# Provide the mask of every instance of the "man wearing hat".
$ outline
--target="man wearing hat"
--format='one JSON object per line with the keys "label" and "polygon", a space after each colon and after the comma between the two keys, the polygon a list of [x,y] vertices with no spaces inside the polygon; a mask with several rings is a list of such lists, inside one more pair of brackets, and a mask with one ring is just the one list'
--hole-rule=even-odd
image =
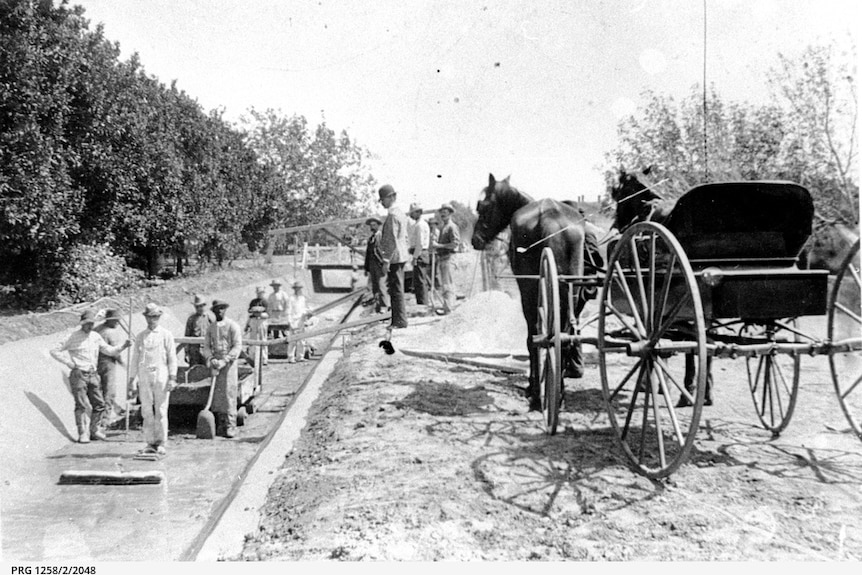
{"label": "man wearing hat", "polygon": [[170,392],[176,387],[177,367],[177,359],[175,341],[171,332],[159,324],[163,311],[156,303],[148,303],[142,313],[148,326],[137,335],[133,349],[132,360],[129,373],[133,389],[137,388],[143,420],[143,432],[146,445],[140,452],[164,455],[168,433],[168,413]]}
{"label": "man wearing hat", "polygon": [[[290,331],[291,335],[297,334],[304,331],[306,321],[310,318],[310,313],[306,297],[303,293],[303,285],[301,281],[296,280],[291,285],[295,293],[289,296],[288,307],[288,319],[290,326]],[[290,364],[296,361],[305,361],[306,344],[304,340],[295,340],[288,343],[287,359]]]}
{"label": "man wearing hat", "polygon": [[237,361],[242,351],[242,334],[239,325],[233,320],[226,318],[226,310],[229,304],[222,300],[215,299],[211,307],[216,320],[209,328],[204,341],[203,354],[211,370],[217,374],[211,408],[216,420],[216,434],[232,439],[236,434],[236,423],[238,372]]}
{"label": "man wearing hat", "polygon": [[261,307],[265,308],[259,313],[266,313],[268,317],[268,304],[266,296],[266,288],[263,286],[257,286],[256,289],[256,297],[251,300],[249,304],[249,314],[251,314],[251,308],[256,307]]}
{"label": "man wearing hat", "polygon": [[[109,425],[114,418],[119,416],[124,408],[116,402],[117,365],[122,365],[122,355],[116,357],[100,352],[98,357],[97,372],[100,382],[102,395],[105,405],[102,421],[100,427],[102,431]],[[121,345],[129,338],[124,329],[120,328],[121,315],[117,309],[107,309],[103,322],[93,330],[99,334],[106,343],[112,347]]]}
{"label": "man wearing hat", "polygon": [[380,250],[380,233],[381,220],[376,217],[371,217],[366,220],[366,223],[369,227],[371,234],[367,242],[364,265],[365,275],[369,278],[369,282],[371,287],[376,312],[387,311],[390,305],[389,297],[386,285],[386,275],[383,269],[383,259]]}
{"label": "man wearing hat", "polygon": [[[184,334],[185,337],[204,337],[210,325],[214,323],[215,319],[212,313],[206,310],[207,304],[205,299],[201,296],[196,294],[193,301],[194,308],[195,312],[187,318]],[[177,351],[184,348],[185,352],[186,361],[189,367],[197,365],[205,365],[205,360],[201,353],[201,346],[198,344],[180,344]]]}
{"label": "man wearing hat", "polygon": [[101,383],[97,374],[98,356],[100,352],[116,357],[131,344],[127,338],[121,346],[109,346],[100,335],[94,331],[95,314],[87,309],[80,317],[80,329],[74,331],[66,341],[50,352],[53,358],[70,368],[69,382],[75,403],[74,414],[80,443],[89,443],[92,438],[102,440],[107,439],[100,427],[102,422],[105,405],[101,390]]}
{"label": "man wearing hat", "polygon": [[428,223],[422,219],[422,207],[415,203],[410,206],[408,214],[415,222],[410,231],[409,246],[408,250],[412,257],[413,269],[413,288],[417,305],[424,305],[428,303],[427,298],[429,269],[430,263],[429,251],[430,243],[430,228]]}
{"label": "man wearing hat", "polygon": [[391,328],[407,328],[407,320],[404,296],[404,266],[409,258],[407,233],[408,227],[408,218],[396,204],[396,193],[393,187],[387,184],[381,187],[378,192],[381,204],[388,210],[388,214],[382,226],[380,244],[380,249],[383,260],[383,267],[387,277],[387,284],[392,313],[391,320]]}
{"label": "man wearing hat", "polygon": [[438,212],[442,225],[438,240],[432,244],[437,256],[437,265],[439,270],[441,287],[443,294],[444,313],[449,313],[454,309],[455,297],[452,263],[452,256],[460,246],[460,230],[451,217],[455,210],[451,204],[444,203]]}

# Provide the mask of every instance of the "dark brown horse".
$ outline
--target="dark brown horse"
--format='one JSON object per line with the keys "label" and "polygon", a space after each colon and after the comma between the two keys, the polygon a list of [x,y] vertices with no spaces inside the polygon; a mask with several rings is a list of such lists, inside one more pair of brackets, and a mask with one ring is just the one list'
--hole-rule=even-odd
{"label": "dark brown horse", "polygon": [[[513,273],[518,276],[536,275],[540,273],[541,252],[545,246],[553,250],[559,274],[582,275],[584,266],[584,231],[583,218],[574,207],[555,200],[547,199],[535,201],[509,184],[509,177],[499,182],[490,173],[489,181],[477,206],[478,220],[475,225],[472,237],[472,246],[480,251],[506,228],[511,230],[511,238],[508,253]],[[541,410],[539,387],[539,371],[538,350],[532,341],[537,332],[539,287],[536,278],[517,278],[522,307],[528,328],[527,344],[530,360],[529,386],[527,392],[531,410]],[[567,377],[581,377],[583,373],[579,347],[565,346],[563,364]],[[561,297],[560,317],[565,325],[560,328],[565,334],[569,329],[568,297]]]}
{"label": "dark brown horse", "polygon": [[[653,221],[657,223],[665,223],[670,216],[672,206],[663,200],[659,193],[655,190],[656,184],[649,186],[644,184],[640,178],[649,175],[650,169],[644,170],[641,176],[620,169],[618,177],[618,181],[611,189],[611,198],[616,202],[616,208],[614,222],[612,227],[622,232],[629,226],[639,221]],[[686,363],[685,367],[684,386],[688,389],[692,388],[696,372],[694,355],[686,354],[685,359]],[[711,392],[712,382],[711,367],[712,359],[710,356],[707,360],[707,377],[704,400],[704,405],[712,405],[712,399]],[[678,406],[690,405],[683,395]],[[608,248],[609,255],[612,250],[612,246]]]}

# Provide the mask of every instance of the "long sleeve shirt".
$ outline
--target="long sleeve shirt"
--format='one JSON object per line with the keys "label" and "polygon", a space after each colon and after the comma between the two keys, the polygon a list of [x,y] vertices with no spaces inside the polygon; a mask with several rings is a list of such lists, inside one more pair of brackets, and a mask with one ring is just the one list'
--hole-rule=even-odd
{"label": "long sleeve shirt", "polygon": [[460,244],[460,232],[458,227],[451,219],[443,227],[440,233],[438,241],[440,245],[437,249],[437,253],[442,256],[446,256],[455,252]]}
{"label": "long sleeve shirt", "polygon": [[406,262],[410,258],[408,250],[408,218],[401,209],[394,205],[389,208],[388,216],[382,225],[380,249],[384,261],[391,263],[399,263]]}
{"label": "long sleeve shirt", "polygon": [[85,332],[79,329],[71,334],[68,339],[50,352],[53,358],[72,369],[78,369],[85,372],[95,371],[98,364],[98,357],[100,352],[113,357],[118,357],[124,348],[120,345],[114,346],[109,345],[96,331]]}
{"label": "long sleeve shirt", "polygon": [[229,319],[225,319],[210,326],[204,339],[202,354],[207,361],[212,358],[224,360],[229,363],[236,360],[240,355],[242,348],[242,335],[239,324]]}
{"label": "long sleeve shirt", "polygon": [[268,297],[267,304],[269,316],[273,319],[283,319],[287,311],[288,297],[286,293],[287,292],[280,291],[272,293]]}
{"label": "long sleeve shirt", "polygon": [[170,331],[160,325],[152,330],[148,328],[138,334],[133,347],[132,360],[129,375],[133,379],[144,371],[163,371],[162,375],[176,379],[177,370],[177,358],[174,338]]}
{"label": "long sleeve shirt", "polygon": [[195,313],[190,315],[187,320],[184,333],[184,337],[204,337],[209,326],[216,321],[213,314],[207,311],[202,314]]}

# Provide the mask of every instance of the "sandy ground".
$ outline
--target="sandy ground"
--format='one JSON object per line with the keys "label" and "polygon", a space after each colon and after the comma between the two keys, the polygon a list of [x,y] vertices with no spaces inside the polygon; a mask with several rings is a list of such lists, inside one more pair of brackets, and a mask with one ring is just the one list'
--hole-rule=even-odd
{"label": "sandy ground", "polygon": [[[257,533],[251,533],[238,560],[491,560],[744,560],[862,560],[862,444],[851,432],[834,396],[826,358],[803,358],[799,402],[789,427],[777,439],[760,427],[749,395],[744,360],[715,360],[715,406],[705,408],[692,457],[667,481],[652,481],[630,470],[609,426],[596,365],[588,365],[584,379],[567,381],[560,431],[553,437],[544,434],[539,413],[528,413],[522,393],[526,376],[380,351],[383,328],[375,327],[354,338],[350,349],[320,393],[298,445],[286,458],[284,470],[270,491]],[[493,311],[471,329],[453,316],[415,323],[392,339],[395,348],[470,352],[465,342],[479,341],[503,355],[523,335],[495,332],[514,319],[506,316],[511,308],[499,296],[482,294],[461,303],[464,317],[473,317],[472,300],[493,298]],[[621,369],[611,367],[611,377],[622,377]],[[523,348],[509,350],[510,362]]]}

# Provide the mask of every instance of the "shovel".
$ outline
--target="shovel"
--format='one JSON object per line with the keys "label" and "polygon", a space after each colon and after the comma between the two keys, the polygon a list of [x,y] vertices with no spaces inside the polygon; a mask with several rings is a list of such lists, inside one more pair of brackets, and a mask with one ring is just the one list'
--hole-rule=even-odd
{"label": "shovel", "polygon": [[214,370],[212,372],[208,400],[203,410],[199,412],[197,419],[196,432],[197,439],[213,439],[215,436],[215,419],[214,415],[210,410],[213,398],[215,383],[219,372]]}

